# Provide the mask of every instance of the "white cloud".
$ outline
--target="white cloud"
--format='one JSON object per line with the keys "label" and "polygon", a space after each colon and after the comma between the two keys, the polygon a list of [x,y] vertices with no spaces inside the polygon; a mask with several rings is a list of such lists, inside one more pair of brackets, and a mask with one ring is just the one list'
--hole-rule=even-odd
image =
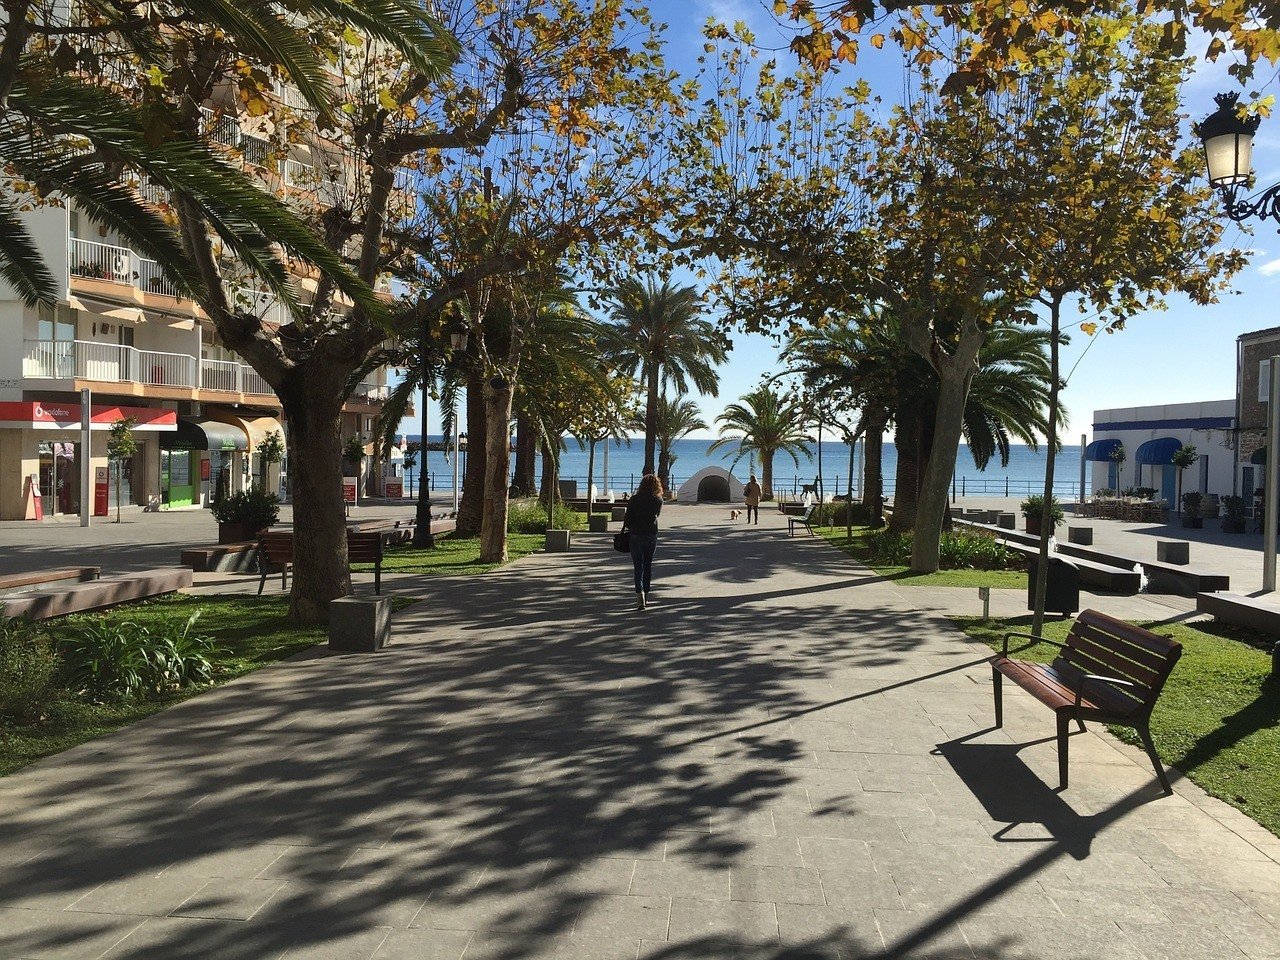
{"label": "white cloud", "polygon": [[1280,259],[1275,259],[1259,266],[1258,271],[1265,276],[1271,276],[1280,274]]}

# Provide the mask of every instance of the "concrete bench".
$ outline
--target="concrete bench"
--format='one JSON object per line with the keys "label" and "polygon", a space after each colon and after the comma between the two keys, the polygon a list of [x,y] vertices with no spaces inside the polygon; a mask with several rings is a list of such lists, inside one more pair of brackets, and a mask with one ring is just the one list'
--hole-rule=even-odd
{"label": "concrete bench", "polygon": [[1196,594],[1196,611],[1214,616],[1216,620],[1260,631],[1275,636],[1280,636],[1280,605],[1257,598],[1223,591],[1219,592],[1201,592]]}
{"label": "concrete bench", "polygon": [[34,620],[42,620],[74,613],[90,611],[170,593],[193,585],[192,571],[186,568],[172,567],[98,579],[64,587],[37,591],[12,598],[0,602],[0,615],[7,617],[24,617]]}
{"label": "concrete bench", "polygon": [[1189,541],[1171,540],[1157,540],[1157,561],[1184,566],[1189,564],[1190,545]]}
{"label": "concrete bench", "polygon": [[[1070,560],[1078,569],[1081,581],[1119,594],[1130,595],[1139,593],[1141,582],[1140,574],[1131,568],[1126,568],[1068,554],[1060,550],[1058,555]],[[1039,549],[1028,545],[1005,542],[1006,548],[1029,557],[1038,557]]]}
{"label": "concrete bench", "polygon": [[219,572],[250,573],[255,572],[257,564],[257,545],[253,542],[212,545],[183,549],[180,554],[180,565],[195,572]]}
{"label": "concrete bench", "polygon": [[0,576],[0,593],[14,592],[26,587],[37,586],[64,581],[72,581],[85,582],[97,579],[100,574],[100,567],[78,567],[30,572]]}
{"label": "concrete bench", "polygon": [[1016,530],[1016,513],[1001,512],[996,515],[996,526],[1003,530]]}
{"label": "concrete bench", "polygon": [[1184,565],[1161,562],[1140,561],[1149,579],[1149,591],[1153,593],[1169,593],[1187,596],[1195,596],[1202,592],[1226,591],[1230,589],[1229,575],[1194,569]]}
{"label": "concrete bench", "polygon": [[1092,526],[1082,525],[1068,525],[1068,540],[1070,543],[1083,545],[1092,545],[1093,541],[1093,530]]}

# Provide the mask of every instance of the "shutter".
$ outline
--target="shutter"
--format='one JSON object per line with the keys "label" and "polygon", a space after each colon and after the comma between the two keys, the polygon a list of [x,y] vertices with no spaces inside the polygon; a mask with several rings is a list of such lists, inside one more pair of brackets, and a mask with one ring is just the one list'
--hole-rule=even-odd
{"label": "shutter", "polygon": [[1258,401],[1266,404],[1269,400],[1269,359],[1259,360],[1258,391]]}

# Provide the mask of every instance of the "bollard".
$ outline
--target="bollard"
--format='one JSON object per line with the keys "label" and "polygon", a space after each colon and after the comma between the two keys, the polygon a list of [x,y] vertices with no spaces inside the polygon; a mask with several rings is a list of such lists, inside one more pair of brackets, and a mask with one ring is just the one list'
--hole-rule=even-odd
{"label": "bollard", "polygon": [[978,588],[979,597],[982,601],[983,605],[983,613],[982,615],[984,620],[989,619],[989,611],[990,591],[989,587],[984,586]]}

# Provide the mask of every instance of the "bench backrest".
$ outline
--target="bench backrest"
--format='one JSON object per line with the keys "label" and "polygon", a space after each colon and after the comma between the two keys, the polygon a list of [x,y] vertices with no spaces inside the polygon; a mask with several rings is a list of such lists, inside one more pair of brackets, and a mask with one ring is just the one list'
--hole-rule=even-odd
{"label": "bench backrest", "polygon": [[383,538],[381,533],[375,532],[348,532],[347,538],[348,558],[349,562],[376,562],[381,559],[382,555]]}
{"label": "bench backrest", "polygon": [[1126,680],[1136,685],[1137,689],[1113,687],[1108,689],[1108,698],[1114,689],[1118,709],[1136,713],[1149,712],[1182,653],[1181,643],[1093,610],[1083,610],[1072,626],[1055,666]]}
{"label": "bench backrest", "polygon": [[292,532],[273,532],[267,531],[259,535],[259,551],[260,561],[268,566],[275,567],[293,563],[294,538]]}
{"label": "bench backrest", "polygon": [[809,521],[816,509],[816,504],[810,504],[805,510],[802,516],[802,520]]}

